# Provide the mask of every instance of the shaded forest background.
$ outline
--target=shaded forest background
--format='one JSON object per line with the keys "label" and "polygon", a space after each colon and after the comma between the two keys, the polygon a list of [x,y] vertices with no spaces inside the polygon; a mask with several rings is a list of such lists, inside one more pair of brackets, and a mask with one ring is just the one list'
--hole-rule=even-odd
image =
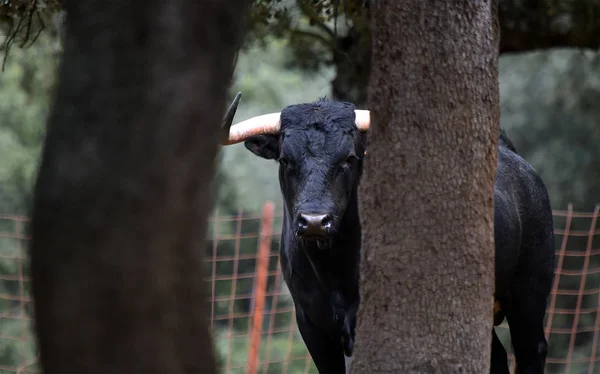
{"label": "shaded forest background", "polygon": [[[503,25],[505,37],[500,63],[501,124],[521,155],[533,165],[545,181],[555,210],[566,210],[570,202],[576,211],[592,211],[599,201],[600,181],[600,54],[590,49],[572,48],[598,45],[600,7],[581,10],[596,14],[577,24],[587,32],[575,32],[568,41],[554,43],[558,48],[546,49],[542,42],[537,42],[542,49],[531,51],[521,40],[517,27]],[[257,0],[253,12],[253,26],[238,57],[234,78],[229,91],[231,100],[238,91],[244,93],[235,120],[241,120],[266,112],[279,111],[287,105],[315,100],[323,95],[355,102],[360,108],[365,108],[370,52],[366,1],[309,1]],[[0,19],[6,22],[0,30],[7,37],[15,36],[12,44],[5,44],[2,57],[9,51],[0,80],[0,214],[27,216],[31,204],[32,188],[56,79],[56,70],[61,54],[61,20],[64,15],[53,13],[59,1],[48,1],[39,11],[45,27],[35,42],[23,49],[20,42],[24,29],[13,35],[17,27],[13,17],[15,9],[0,5]],[[241,143],[221,150],[215,186],[216,196],[213,214],[235,216],[241,211],[248,216],[258,216],[265,201],[273,201],[281,209],[276,163],[253,157]],[[20,348],[0,339],[0,365],[16,366],[22,358]],[[569,342],[567,336],[550,339],[550,356],[561,357]],[[16,253],[19,244],[14,239],[0,237],[0,253]],[[0,275],[17,275],[18,271],[14,261],[0,259]],[[231,348],[235,361],[245,360],[247,342],[240,341]],[[19,291],[15,282],[0,280],[0,294],[15,294]],[[576,340],[579,354],[589,356],[591,337]],[[558,4],[573,3],[565,0],[540,13],[550,18],[564,10]],[[241,242],[240,253],[253,253],[256,249],[256,239]],[[0,326],[0,335],[9,334],[21,327],[3,320]],[[234,221],[220,223],[219,234],[234,233],[237,229]],[[578,289],[580,279],[562,277],[560,287]],[[234,255],[233,242],[222,242],[219,248],[219,255]],[[224,296],[231,292],[231,281],[224,281],[217,286],[216,294]],[[254,272],[255,261],[240,262],[238,273]],[[555,317],[554,327],[570,327],[572,317]],[[239,230],[243,232],[258,232],[258,222],[250,220]],[[252,282],[238,284],[237,294],[252,293]],[[557,308],[575,308],[575,299],[558,300]],[[585,250],[585,239],[569,243],[569,250]],[[0,299],[0,313],[15,308],[15,303]],[[251,302],[235,304],[235,312],[248,313]],[[232,274],[231,264],[223,264],[217,270],[217,274]],[[272,360],[286,352],[274,341]],[[580,260],[565,263],[566,269],[581,270]],[[218,342],[220,354],[224,357],[229,349],[222,338]],[[11,232],[10,222],[0,220],[0,232]],[[289,298],[279,297],[277,307],[292,306]],[[245,332],[249,329],[245,322],[236,322],[232,328]],[[596,294],[581,306],[597,308]],[[595,314],[580,316],[580,323],[594,322]],[[588,230],[589,221],[574,222],[577,229]],[[218,335],[223,336],[229,326],[218,322]],[[294,351],[303,353],[303,343],[297,339]],[[304,363],[288,367],[291,372],[304,369]],[[511,12],[510,4],[501,2],[501,11]],[[276,324],[286,325],[292,316],[288,314]],[[600,259],[592,258],[591,266],[600,265]],[[535,33],[530,33],[530,43],[536,42]],[[34,18],[34,29],[39,29],[40,22]],[[207,243],[207,253],[212,254],[212,245]],[[226,314],[228,306],[223,304],[221,312]],[[30,345],[27,351],[33,356],[34,348]],[[275,365],[270,372],[282,372]],[[554,226],[559,227],[565,223],[557,220]]]}

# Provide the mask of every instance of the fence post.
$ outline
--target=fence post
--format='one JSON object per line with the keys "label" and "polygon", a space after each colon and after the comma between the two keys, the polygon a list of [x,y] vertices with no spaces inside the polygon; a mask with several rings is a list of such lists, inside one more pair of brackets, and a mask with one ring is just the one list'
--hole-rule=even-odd
{"label": "fence post", "polygon": [[256,279],[254,287],[256,297],[252,314],[253,316],[251,339],[248,357],[248,365],[247,374],[257,374],[259,358],[264,305],[265,299],[270,251],[272,236],[272,231],[274,204],[269,202],[264,205],[261,221],[261,228],[259,246],[256,269]]}

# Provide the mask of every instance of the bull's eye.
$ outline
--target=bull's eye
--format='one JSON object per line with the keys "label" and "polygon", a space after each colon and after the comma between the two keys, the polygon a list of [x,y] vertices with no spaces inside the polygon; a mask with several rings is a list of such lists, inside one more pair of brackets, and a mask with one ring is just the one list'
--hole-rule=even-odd
{"label": "bull's eye", "polygon": [[289,161],[285,158],[282,157],[278,159],[278,161],[282,166],[287,167],[289,165]]}
{"label": "bull's eye", "polygon": [[355,156],[348,156],[345,161],[340,165],[341,169],[345,171],[349,170],[352,166],[355,160]]}

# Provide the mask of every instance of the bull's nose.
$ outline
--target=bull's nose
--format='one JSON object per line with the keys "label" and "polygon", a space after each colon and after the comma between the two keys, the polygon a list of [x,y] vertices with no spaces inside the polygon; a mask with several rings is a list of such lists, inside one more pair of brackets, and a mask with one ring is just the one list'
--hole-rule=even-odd
{"label": "bull's nose", "polygon": [[329,232],[331,225],[331,214],[310,214],[304,213],[299,215],[298,220],[298,228],[299,234],[306,237],[315,236],[327,236]]}

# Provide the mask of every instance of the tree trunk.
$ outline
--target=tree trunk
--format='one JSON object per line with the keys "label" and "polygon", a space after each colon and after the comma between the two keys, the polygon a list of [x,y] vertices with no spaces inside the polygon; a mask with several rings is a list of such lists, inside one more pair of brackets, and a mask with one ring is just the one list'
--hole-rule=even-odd
{"label": "tree trunk", "polygon": [[68,20],[64,56],[35,191],[32,228],[31,259],[37,335],[41,353],[41,363],[45,373],[216,373],[215,362],[207,317],[202,264],[210,186],[227,89],[232,74],[234,54],[241,42],[247,0],[159,1],[150,2],[77,0],[67,2]]}
{"label": "tree trunk", "polygon": [[334,36],[335,43],[333,51],[333,63],[336,69],[336,77],[331,81],[333,99],[351,102],[361,109],[367,102],[367,88],[371,67],[371,37],[369,17],[369,1],[361,0],[345,0],[343,4],[347,12],[351,13],[352,23],[347,32],[340,36]]}
{"label": "tree trunk", "polygon": [[373,62],[369,91],[369,107],[373,114],[363,182],[360,188],[363,235],[363,252],[361,260],[361,305],[358,318],[355,353],[352,367],[353,373],[488,373],[490,362],[494,276],[493,218],[493,188],[497,158],[496,152],[499,130],[498,31],[496,9],[487,2],[431,0],[378,0],[372,2]]}
{"label": "tree trunk", "polygon": [[367,103],[367,88],[371,66],[371,42],[369,29],[358,33],[353,27],[345,36],[336,38],[336,47],[333,51],[333,62],[336,68],[336,77],[331,81],[332,95],[335,100],[347,101],[355,104],[357,107],[362,108]]}

